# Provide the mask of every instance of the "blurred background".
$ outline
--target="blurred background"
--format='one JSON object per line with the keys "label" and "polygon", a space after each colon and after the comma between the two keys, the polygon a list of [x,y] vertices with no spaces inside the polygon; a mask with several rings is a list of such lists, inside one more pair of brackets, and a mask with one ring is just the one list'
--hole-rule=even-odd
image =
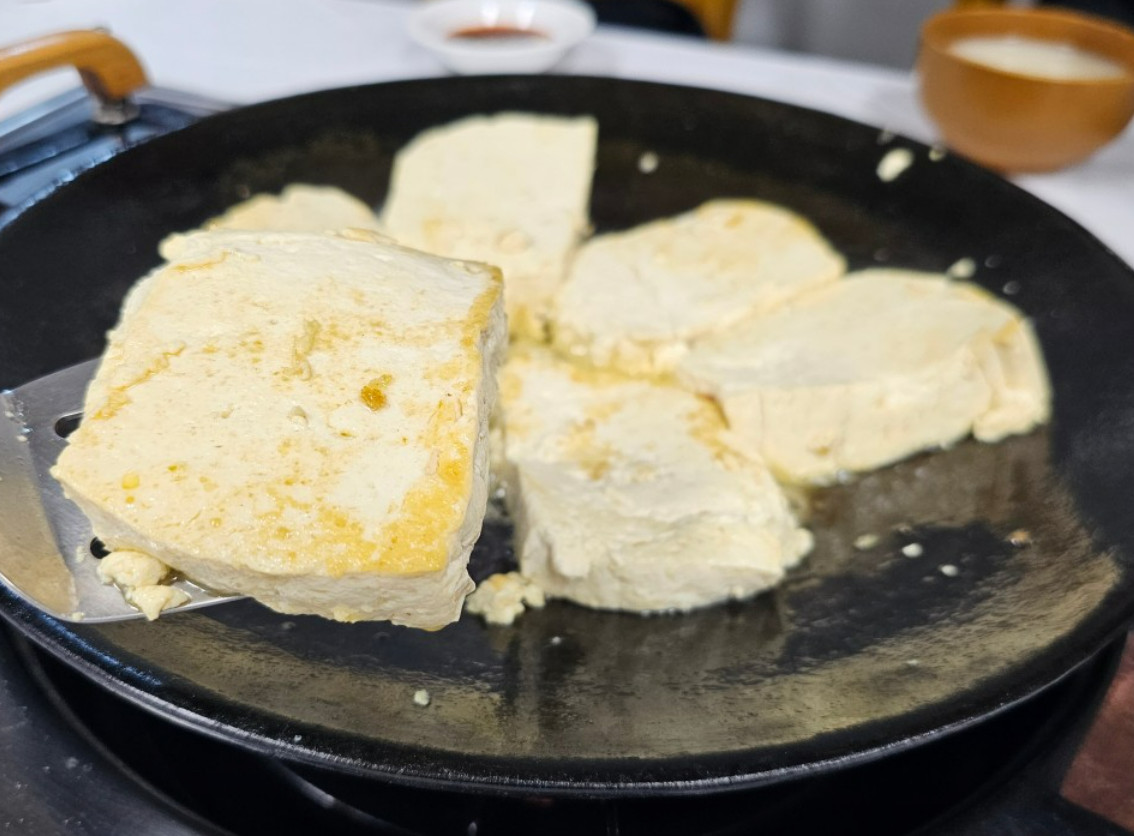
{"label": "blurred background", "polygon": [[912,67],[917,46],[917,33],[922,22],[936,11],[953,6],[952,0],[738,0],[733,23],[732,40],[736,42],[806,52],[903,68]]}
{"label": "blurred background", "polygon": [[[956,3],[951,0],[737,0],[732,21],[731,38],[734,42],[811,53],[908,69],[913,65],[921,23],[934,12],[957,5],[1046,5],[1032,0],[999,3],[994,0],[966,0]],[[1134,25],[1134,0],[1062,0],[1055,5],[1102,15]],[[706,6],[720,4],[723,0],[688,0],[690,6],[702,3]]]}

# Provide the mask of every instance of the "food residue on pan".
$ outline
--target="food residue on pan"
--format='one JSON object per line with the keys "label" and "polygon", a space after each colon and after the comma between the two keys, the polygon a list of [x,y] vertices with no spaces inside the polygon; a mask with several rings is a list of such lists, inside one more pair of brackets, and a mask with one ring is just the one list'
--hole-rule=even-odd
{"label": "food residue on pan", "polygon": [[1008,535],[1008,540],[1011,545],[1018,548],[1025,547],[1032,544],[1032,535],[1028,530],[1020,528],[1013,531]]}
{"label": "food residue on pan", "polygon": [[886,153],[877,165],[876,171],[878,178],[884,182],[891,182],[898,178],[901,174],[913,164],[914,160],[913,152],[906,148],[895,148]]}
{"label": "food residue on pan", "polygon": [[972,278],[976,271],[976,263],[972,258],[964,257],[956,261],[946,270],[946,274],[952,278],[964,280]]}
{"label": "food residue on pan", "polygon": [[497,573],[482,581],[466,600],[464,609],[471,614],[482,616],[487,623],[497,625],[509,625],[528,608],[542,608],[546,601],[544,590],[530,579],[518,572]]}
{"label": "food residue on pan", "polygon": [[859,536],[853,541],[853,546],[856,550],[865,551],[875,548],[879,544],[881,539],[879,535],[872,533],[867,533]]}

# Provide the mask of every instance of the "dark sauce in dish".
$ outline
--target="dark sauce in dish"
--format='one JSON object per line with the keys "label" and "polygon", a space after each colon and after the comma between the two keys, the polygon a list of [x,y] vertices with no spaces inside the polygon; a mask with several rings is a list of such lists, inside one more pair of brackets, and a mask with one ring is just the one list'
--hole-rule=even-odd
{"label": "dark sauce in dish", "polygon": [[449,34],[449,39],[486,42],[497,41],[507,41],[512,42],[531,39],[546,39],[547,35],[535,29],[524,28],[504,25],[498,26],[472,26],[459,29]]}

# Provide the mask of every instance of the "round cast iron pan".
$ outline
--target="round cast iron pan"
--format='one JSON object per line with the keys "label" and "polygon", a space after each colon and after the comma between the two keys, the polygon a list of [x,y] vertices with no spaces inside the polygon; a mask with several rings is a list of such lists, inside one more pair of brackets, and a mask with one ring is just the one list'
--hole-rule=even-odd
{"label": "round cast iron pan", "polygon": [[[848,257],[852,268],[883,264],[941,271],[966,256],[977,264],[975,280],[1033,316],[1054,381],[1055,414],[1049,428],[993,446],[968,442],[815,493],[810,500],[816,550],[778,591],[678,617],[605,613],[556,602],[505,629],[467,617],[437,633],[278,615],[250,602],[164,617],[155,623],[78,626],[58,623],[5,595],[3,614],[35,640],[115,691],[179,723],[270,754],[411,784],[519,792],[621,794],[700,792],[786,779],[879,756],[972,723],[1054,682],[1103,646],[1134,613],[1134,446],[1134,276],[1119,260],[1068,219],[984,170],[865,126],[787,105],[716,92],[604,79],[496,77],[418,81],[325,92],[228,112],[125,152],[38,201],[0,232],[0,384],[11,385],[98,354],[127,287],[157,263],[156,244],[171,231],[187,229],[251,194],[298,181],[335,184],[380,205],[394,152],[419,131],[469,114],[513,109],[597,116],[602,130],[591,212],[598,231],[628,227],[723,195],[776,201],[807,215]],[[473,560],[477,577],[511,563],[507,524],[489,523]],[[914,164],[892,183],[879,180],[876,164],[894,146],[913,150]],[[640,173],[637,159],[648,150],[660,155],[657,172]],[[852,544],[862,534],[879,535],[877,547],[857,551]],[[427,708],[412,702],[421,687],[433,697]],[[923,556],[904,557],[901,547],[917,542]],[[1027,546],[1008,542],[1017,530],[1027,531]]]}

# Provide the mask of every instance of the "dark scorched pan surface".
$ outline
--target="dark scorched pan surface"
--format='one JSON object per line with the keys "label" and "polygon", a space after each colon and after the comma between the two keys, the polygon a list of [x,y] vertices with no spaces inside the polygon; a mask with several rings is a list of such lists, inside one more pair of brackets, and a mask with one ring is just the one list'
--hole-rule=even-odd
{"label": "dark scorched pan surface", "polygon": [[[4,594],[0,608],[22,631],[111,688],[174,720],[272,754],[416,784],[608,794],[700,791],[781,779],[878,755],[974,721],[1050,684],[1104,645],[1134,612],[1134,281],[1130,270],[1073,222],[995,176],[952,157],[932,162],[926,147],[837,118],[767,101],[714,92],[602,79],[538,77],[418,81],[325,92],[225,113],[116,156],[38,201],[0,232],[0,384],[12,385],[98,354],[127,287],[155,264],[161,237],[188,228],[251,194],[298,181],[338,184],[377,206],[383,198],[393,153],[419,131],[473,113],[515,109],[598,116],[602,133],[591,215],[601,232],[686,210],[713,196],[747,196],[782,203],[808,216],[858,267],[883,264],[942,271],[964,256],[977,263],[975,280],[1033,316],[1054,381],[1055,415],[1048,429],[994,446],[964,443],[814,494],[812,513],[817,548],[781,589],[758,598],[677,617],[601,613],[559,602],[527,615],[513,628],[492,628],[471,617],[432,635],[373,622],[353,625],[275,614],[251,602],[164,617],[157,623],[76,626],[57,623]],[[477,577],[511,561],[506,525],[489,524],[473,559]],[[912,149],[916,162],[893,182],[881,182],[875,166],[893,146]],[[658,171],[644,175],[636,164],[645,150],[660,155]],[[851,544],[862,534],[880,535],[878,547],[856,551]],[[1013,547],[1008,535],[1019,528],[1031,533],[1031,546]],[[421,687],[433,696],[427,709],[412,702]],[[900,553],[912,541],[925,548],[918,559]]]}

